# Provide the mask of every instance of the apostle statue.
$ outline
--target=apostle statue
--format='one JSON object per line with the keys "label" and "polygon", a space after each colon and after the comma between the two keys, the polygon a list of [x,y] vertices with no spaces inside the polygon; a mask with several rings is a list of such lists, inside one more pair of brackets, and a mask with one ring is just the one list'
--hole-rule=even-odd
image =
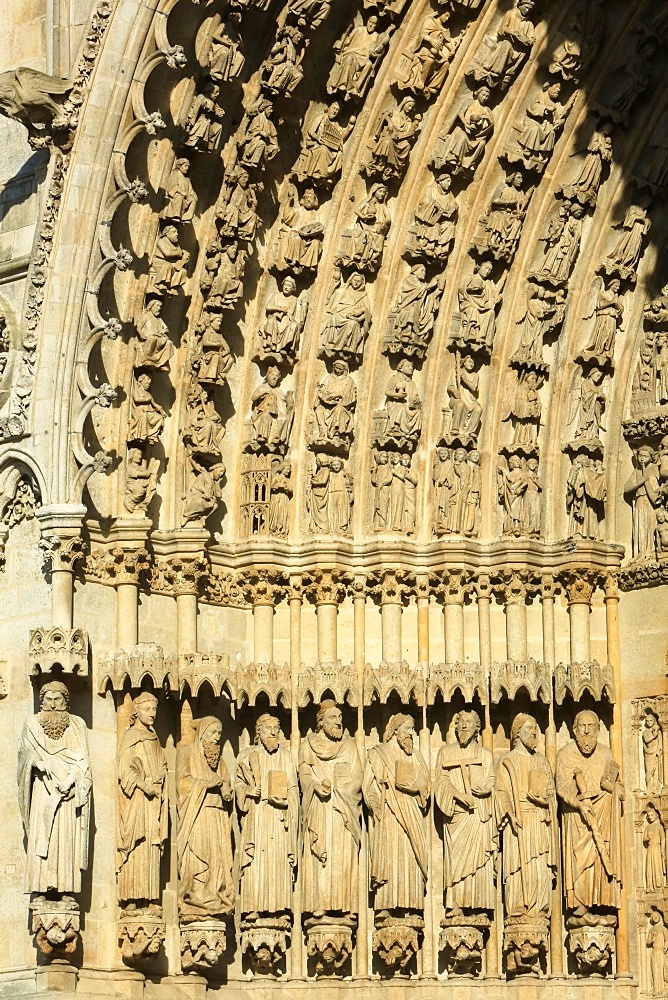
{"label": "apostle statue", "polygon": [[535,971],[547,948],[547,931],[551,912],[553,880],[558,861],[558,833],[555,788],[551,769],[547,759],[537,751],[538,725],[531,716],[519,712],[512,724],[510,738],[511,749],[499,760],[496,783],[497,825],[502,836],[505,936],[508,970],[514,972]]}
{"label": "apostle statue", "polygon": [[[357,922],[358,902],[358,861],[360,842],[361,796],[363,769],[354,740],[343,728],[341,711],[333,700],[324,700],[318,710],[315,730],[301,743],[299,759],[299,778],[302,796],[303,859],[302,908],[307,917],[307,929],[316,928],[320,921],[351,927]],[[352,950],[351,929],[344,937],[338,958],[342,965]],[[319,952],[317,929],[309,940],[309,953]]]}
{"label": "apostle statue", "polygon": [[642,734],[642,743],[645,777],[645,788],[652,795],[660,792],[664,784],[663,769],[663,732],[657,717],[651,710],[646,709]]}
{"label": "apostle statue", "polygon": [[70,896],[81,891],[81,872],[88,867],[89,816],[92,785],[85,724],[80,717],[69,714],[69,691],[61,681],[51,681],[44,684],[39,693],[40,711],[25,722],[19,751],[17,778],[20,810],[27,839],[27,853],[26,892]]}
{"label": "apostle statue", "polygon": [[161,858],[167,837],[168,811],[166,780],[167,762],[154,727],[158,702],[152,693],[145,691],[134,699],[131,723],[122,736],[119,752],[118,777],[118,828],[117,853],[118,895],[122,906],[127,910],[147,907],[150,911],[159,912]]}
{"label": "apostle statue", "polygon": [[194,722],[195,738],[193,742],[180,746],[177,751],[176,767],[177,815],[178,821],[177,848],[179,885],[179,905],[181,920],[191,920],[229,915],[234,909],[235,893],[232,878],[232,850],[230,816],[232,789],[228,769],[222,757],[222,724],[217,718],[209,716]]}
{"label": "apostle statue", "polygon": [[481,721],[476,711],[460,711],[456,717],[455,726],[456,743],[446,743],[438,753],[434,790],[435,800],[444,816],[444,881],[446,914],[452,914],[474,911],[492,911],[495,905],[494,860],[496,851],[493,812],[494,764],[491,752],[480,745]]}

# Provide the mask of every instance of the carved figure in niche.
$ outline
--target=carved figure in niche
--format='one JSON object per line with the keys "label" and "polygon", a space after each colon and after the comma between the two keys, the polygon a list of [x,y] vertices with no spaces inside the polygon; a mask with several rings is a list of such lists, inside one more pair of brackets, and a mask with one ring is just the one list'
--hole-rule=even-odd
{"label": "carved figure in niche", "polygon": [[528,203],[533,189],[523,191],[523,174],[518,171],[511,175],[507,181],[501,184],[493,196],[489,211],[480,221],[480,230],[475,242],[480,253],[490,253],[495,260],[512,261],[519,241]]}
{"label": "carved figure in niche", "polygon": [[194,218],[197,202],[197,197],[189,177],[190,162],[187,158],[181,157],[176,160],[165,191],[167,202],[160,214],[160,218],[182,223],[189,222]]}
{"label": "carved figure in niche", "polygon": [[473,442],[477,437],[482,418],[482,407],[479,401],[479,374],[476,370],[475,359],[470,355],[462,356],[456,351],[454,370],[447,388],[449,400],[450,423],[447,437],[451,440],[457,439],[465,443]]}
{"label": "carved figure in niche", "polygon": [[[510,735],[511,750],[499,760],[496,779],[496,801],[498,827],[502,837],[503,877],[505,924],[505,943],[509,972],[524,972],[536,967],[547,944],[547,929],[551,912],[553,879],[558,865],[558,833],[556,792],[551,768],[546,758],[537,751],[539,730],[536,721],[529,715],[518,713],[513,722]],[[534,947],[530,950],[522,948],[527,942]]]}
{"label": "carved figure in niche", "polygon": [[623,125],[628,125],[630,120],[630,112],[637,99],[649,86],[652,63],[657,44],[652,37],[636,41],[634,50],[622,64],[609,74],[609,82],[604,87],[599,101],[600,113]]}
{"label": "carved figure in niche", "polygon": [[336,447],[349,446],[353,436],[354,426],[354,415],[357,399],[357,389],[354,381],[350,375],[348,363],[340,358],[332,363],[332,371],[321,380],[316,389],[316,401],[313,412],[313,420],[310,437],[319,445],[331,444]]}
{"label": "carved figure in niche", "polygon": [[256,721],[254,744],[239,753],[235,789],[236,801],[240,816],[241,835],[238,850],[240,877],[241,912],[251,922],[266,915],[290,912],[292,908],[292,886],[297,864],[297,839],[299,823],[299,794],[296,769],[289,748],[282,745],[280,721],[270,714],[263,714]]}
{"label": "carved figure in niche", "polygon": [[639,448],[635,456],[635,468],[624,487],[625,500],[632,505],[632,548],[633,558],[637,560],[654,560],[655,554],[656,511],[659,505],[661,493],[658,467],[651,449],[644,446]]}
{"label": "carved figure in niche", "polygon": [[211,384],[224,385],[227,380],[227,375],[233,365],[234,360],[226,340],[221,331],[223,322],[223,313],[205,313],[197,327],[198,342],[198,353],[193,359],[192,366],[200,382]]}
{"label": "carved figure in niche", "polygon": [[595,317],[594,328],[590,339],[584,349],[583,358],[595,358],[602,363],[613,358],[616,333],[622,322],[624,307],[620,293],[621,281],[615,277],[606,288],[605,282],[601,281],[595,306],[592,311],[584,318],[585,322]]}
{"label": "carved figure in niche", "polygon": [[450,62],[457,48],[457,42],[452,37],[446,25],[450,15],[448,11],[437,14],[431,13],[423,20],[415,42],[408,51],[404,52],[400,66],[398,86],[402,89],[424,94],[428,100],[437,94],[443,85],[448,73]]}
{"label": "carved figure in niche", "polygon": [[666,840],[665,831],[659,814],[652,803],[648,803],[645,812],[645,822],[643,828],[643,844],[646,849],[644,871],[646,892],[662,891],[666,885]]}
{"label": "carved figure in niche", "polygon": [[242,71],[245,61],[241,46],[242,39],[239,30],[241,15],[239,11],[230,10],[225,21],[224,19],[210,37],[210,45],[206,59],[210,77],[218,82],[227,82],[237,77]]}
{"label": "carved figure in niche", "polygon": [[180,247],[178,229],[172,224],[166,226],[157,239],[149,271],[149,292],[155,294],[176,294],[184,285],[187,277],[186,268],[190,257],[189,252]]}
{"label": "carved figure in niche", "polygon": [[226,473],[225,465],[221,462],[214,463],[209,469],[190,456],[190,465],[195,476],[189,488],[182,496],[183,502],[182,525],[193,523],[203,526],[206,519],[217,506],[222,497],[222,490],[221,483]]}
{"label": "carved figure in niche", "polygon": [[530,279],[549,284],[555,287],[567,285],[580,249],[584,214],[584,207],[576,203],[572,205],[562,205],[557,215],[553,216],[549,223],[547,235],[542,240],[546,245],[544,262],[540,269],[530,274]]}
{"label": "carved figure in niche", "polygon": [[595,131],[588,145],[585,158],[575,179],[569,184],[564,185],[561,190],[564,197],[570,200],[595,208],[599,191],[602,183],[607,166],[612,160],[613,151],[611,135],[612,127],[609,123],[604,123],[599,130]]}
{"label": "carved figure in niche", "polygon": [[668,187],[668,132],[664,131],[663,134],[655,135],[649,144],[649,151],[645,160],[634,172],[634,176],[641,182],[641,186],[649,188],[653,195],[662,192]]}
{"label": "carved figure in niche", "polygon": [[647,932],[647,947],[651,949],[650,964],[652,983],[652,996],[665,996],[666,974],[666,953],[668,949],[668,930],[660,912],[653,909],[649,916],[650,925]]}
{"label": "carved figure in niche", "polygon": [[155,298],[148,301],[137,323],[137,329],[138,341],[134,364],[136,368],[145,367],[161,369],[168,369],[170,361],[174,353],[174,347],[169,337],[168,326],[161,317],[161,313],[163,304],[161,299]]}
{"label": "carved figure in niche", "polygon": [[289,508],[290,498],[293,494],[293,487],[291,481],[291,468],[290,464],[279,459],[273,459],[271,465],[269,515],[268,521],[269,533],[278,537],[287,537],[289,530]]}
{"label": "carved figure in niche", "polygon": [[631,205],[628,209],[621,227],[625,232],[610,255],[606,257],[601,266],[602,270],[609,275],[615,275],[634,284],[637,278],[637,272],[644,248],[644,241],[651,228],[651,222],[648,217],[647,210],[650,203],[649,199],[642,199],[638,205]]}
{"label": "carved figure in niche", "polygon": [[186,427],[184,433],[184,440],[189,444],[191,453],[206,458],[219,459],[221,454],[220,447],[226,432],[208,389],[198,383],[193,383],[188,391]]}
{"label": "carved figure in niche", "polygon": [[602,463],[582,453],[574,456],[567,483],[566,498],[566,509],[569,516],[569,536],[574,537],[600,539],[600,529],[604,514],[604,505],[607,493]]}
{"label": "carved figure in niche", "polygon": [[648,709],[646,709],[642,734],[643,757],[645,776],[645,788],[648,793],[655,794],[660,792],[664,784],[663,765],[663,733],[657,717]]}
{"label": "carved figure in niche", "polygon": [[413,362],[408,359],[401,359],[396,370],[391,376],[385,388],[386,403],[385,410],[387,417],[384,431],[384,435],[400,443],[417,443],[422,427],[422,406],[420,396],[412,378],[414,371]]}
{"label": "carved figure in niche", "polygon": [[119,752],[118,775],[118,816],[117,869],[119,901],[124,909],[148,908],[160,914],[160,861],[167,837],[168,815],[167,789],[166,784],[167,762],[154,727],[158,702],[156,696],[145,690],[134,699],[131,723],[122,736]]}
{"label": "carved figure in niche", "polygon": [[355,267],[362,271],[373,272],[378,268],[383,251],[386,238],[391,222],[391,218],[387,206],[388,191],[384,184],[375,184],[368,195],[354,211],[356,220],[351,230],[343,230],[337,263],[347,267]]}
{"label": "carved figure in niche", "polygon": [[147,510],[155,494],[157,473],[157,463],[147,463],[140,448],[130,447],[127,454],[126,471],[126,485],[124,499],[124,508],[131,513],[138,511],[143,512]]}
{"label": "carved figure in niche", "polygon": [[523,363],[532,362],[542,362],[544,339],[547,333],[552,332],[560,326],[565,315],[566,293],[561,288],[555,292],[537,285],[527,303],[525,312],[517,322],[521,329],[518,347],[511,360]]}
{"label": "carved figure in niche", "polygon": [[225,310],[233,309],[243,294],[243,279],[246,257],[245,251],[240,250],[236,242],[222,244],[216,240],[209,249],[205,263],[205,273],[202,279],[201,286],[208,299],[208,309]]}
{"label": "carved figure in niche", "polygon": [[464,287],[458,291],[460,328],[456,337],[456,342],[476,347],[483,347],[491,352],[496,330],[496,307],[501,300],[503,288],[507,277],[507,273],[502,276],[498,283],[492,280],[493,264],[486,260],[475,267],[473,273]]}
{"label": "carved figure in niche", "polygon": [[293,187],[292,195],[282,214],[281,225],[279,233],[279,250],[277,266],[279,270],[289,269],[296,274],[306,271],[316,271],[322,251],[322,242],[324,234],[324,228],[318,213],[318,197],[313,189],[307,189],[302,195],[297,206],[295,202],[297,192]]}
{"label": "carved figure in niche", "polygon": [[527,489],[524,496],[523,511],[523,531],[526,536],[540,538],[541,520],[541,502],[540,495],[543,490],[542,480],[539,473],[539,463],[537,458],[529,457],[526,461]]}
{"label": "carved figure in niche", "polygon": [[310,515],[310,531],[338,534],[349,532],[354,500],[354,482],[342,459],[337,456],[332,457],[322,454],[315,454],[315,468],[310,475],[307,496],[307,509]]}
{"label": "carved figure in niche", "polygon": [[430,794],[429,772],[421,755],[414,745],[416,736],[412,716],[404,714],[391,715],[386,726],[382,743],[369,749],[363,784],[363,796],[372,817],[370,839],[371,885],[375,892],[375,910],[408,910],[419,911],[423,910],[428,861],[427,830],[425,814]]}
{"label": "carved figure in niche", "polygon": [[525,527],[524,506],[529,483],[524,461],[521,455],[511,454],[508,458],[507,469],[501,464],[497,471],[499,501],[504,511],[503,528],[503,535],[518,537],[523,536]]}
{"label": "carved figure in niche", "polygon": [[270,116],[273,108],[271,101],[262,95],[247,111],[240,129],[240,136],[238,143],[239,164],[249,169],[263,170],[279,151],[277,130]]}
{"label": "carved figure in niche", "polygon": [[389,464],[391,475],[388,493],[388,508],[386,522],[383,530],[397,531],[410,535],[414,534],[416,523],[416,494],[418,481],[417,477],[411,470],[412,459],[409,453],[391,452]]}
{"label": "carved figure in niche", "polygon": [[30,141],[34,149],[43,146],[56,133],[66,130],[70,125],[70,118],[63,104],[73,87],[72,81],[57,78],[31,68],[21,67],[13,70],[8,70],[0,74],[0,115],[20,122],[28,131]]}
{"label": "carved figure in niche", "polygon": [[516,146],[510,148],[507,155],[510,162],[518,160],[528,169],[535,170],[541,173],[549,161],[556,144],[558,135],[573,105],[573,98],[564,106],[559,101],[562,86],[558,83],[548,81],[543,86],[542,92],[530,103],[525,112],[524,120],[517,123],[514,128],[518,135]]}
{"label": "carved figure in niche", "polygon": [[382,32],[378,31],[378,17],[372,13],[365,24],[358,18],[334,45],[335,61],[327,82],[327,91],[330,95],[339,91],[346,100],[363,96],[388,43],[391,32],[389,28]]}
{"label": "carved figure in niche", "polygon": [[457,201],[451,191],[452,179],[451,174],[443,173],[438,176],[434,182],[426,187],[414,214],[413,222],[408,231],[406,250],[411,256],[423,256],[445,262],[449,258],[455,239],[455,233],[459,210]]}
{"label": "carved figure in niche", "polygon": [[195,733],[194,742],[178,747],[176,761],[177,816],[178,824],[177,840],[179,911],[181,921],[231,915],[234,909],[235,891],[232,876],[232,849],[230,815],[232,788],[227,767],[222,757],[222,724],[217,718],[209,716],[192,722]]}
{"label": "carved figure in niche", "polygon": [[363,353],[365,340],[371,325],[371,311],[364,275],[358,272],[353,272],[345,283],[339,273],[339,283],[334,288],[327,301],[325,324],[322,331],[320,353],[326,357],[359,358]]}
{"label": "carved figure in niche", "polygon": [[[567,418],[567,426],[577,421],[574,441],[589,445],[594,448],[600,448],[600,432],[605,430],[603,423],[603,417],[606,401],[606,397],[602,387],[604,375],[600,369],[593,367],[586,376],[580,368],[575,370],[571,387],[571,396]],[[581,382],[577,390],[578,377]]]}
{"label": "carved figure in niche", "polygon": [[435,800],[444,817],[444,880],[446,916],[451,917],[477,911],[493,911],[495,904],[494,858],[496,853],[493,792],[495,779],[492,753],[480,745],[481,721],[475,711],[460,711],[455,720],[456,743],[445,743],[438,752],[434,790]]}
{"label": "carved figure in niche", "polygon": [[437,171],[444,170],[454,175],[464,172],[473,173],[483,158],[487,143],[494,132],[494,116],[489,108],[490,92],[489,87],[483,86],[475,90],[473,99],[461,108],[451,132],[438,139],[432,164]]}
{"label": "carved figure in niche", "polygon": [[392,179],[400,178],[404,171],[409,157],[411,148],[417,137],[422,116],[415,113],[415,100],[408,95],[402,99],[399,104],[382,114],[375,130],[370,145],[370,157],[363,169],[368,177],[379,177],[386,182]]}
{"label": "carved figure in niche", "polygon": [[294,173],[299,182],[332,183],[341,172],[344,144],[351,132],[356,121],[356,116],[350,116],[346,125],[342,126],[337,120],[341,111],[340,101],[334,100],[325,110],[313,117],[304,130],[301,151],[295,165]]}
{"label": "carved figure in niche", "polygon": [[443,278],[427,282],[425,264],[415,263],[401,284],[396,300],[388,316],[384,347],[393,353],[404,353],[424,357],[434,326],[443,285]]}
{"label": "carved figure in niche", "polygon": [[558,751],[556,779],[557,791],[562,803],[563,880],[567,909],[580,916],[599,908],[619,910],[620,904],[622,862],[621,853],[621,804],[624,792],[619,780],[619,766],[608,747],[598,741],[600,722],[595,712],[586,710],[576,714],[573,727],[574,740]]}
{"label": "carved figure in niche", "polygon": [[160,405],[154,401],[150,391],[151,383],[150,373],[140,372],[134,380],[131,392],[131,406],[127,429],[128,442],[141,441],[154,444],[158,441],[167,415]]}
{"label": "carved figure in niche", "polygon": [[201,94],[196,95],[190,108],[185,124],[186,136],[184,141],[187,146],[211,152],[217,148],[222,134],[222,124],[225,114],[224,110],[218,102],[220,91],[218,85],[211,81],[207,81]]}
{"label": "carved figure in niche", "polygon": [[589,65],[598,50],[607,26],[607,16],[605,0],[580,0],[573,10],[567,14],[562,28],[563,40],[554,51],[548,71],[554,75],[561,75],[564,80],[578,79],[583,65]]}
{"label": "carved figure in niche", "polygon": [[455,487],[456,478],[454,465],[450,449],[446,447],[437,447],[432,468],[433,497],[432,510],[432,530],[437,535],[449,533],[451,529],[449,516],[450,512],[451,496]]}
{"label": "carved figure in niche", "polygon": [[61,681],[50,681],[42,685],[39,694],[40,711],[25,721],[20,743],[17,774],[19,806],[27,841],[26,892],[40,894],[42,901],[45,894],[63,896],[74,905],[71,893],[81,892],[81,872],[88,869],[89,820],[92,785],[85,722],[70,712],[70,696],[67,687]]}
{"label": "carved figure in niche", "polygon": [[248,171],[242,167],[237,167],[226,176],[223,191],[222,203],[217,213],[220,236],[234,240],[236,239],[245,240],[248,244],[253,241],[257,224],[257,202],[256,185],[251,183]]}
{"label": "carved figure in niche", "polygon": [[480,517],[481,473],[481,456],[475,449],[468,453],[465,448],[456,448],[453,453],[453,462],[455,474],[454,488],[450,497],[449,528],[450,532],[470,537],[475,537],[479,533]]}
{"label": "carved figure in niche", "polygon": [[657,336],[655,346],[655,351],[656,355],[655,364],[657,380],[656,391],[657,402],[664,405],[668,400],[668,333],[662,331]]}
{"label": "carved figure in niche", "polygon": [[668,324],[668,283],[662,289],[660,295],[655,298],[645,307],[644,312],[645,324],[650,326],[663,327]]}
{"label": "carved figure in niche", "polygon": [[531,450],[537,448],[542,410],[539,391],[542,386],[542,381],[537,371],[529,370],[521,373],[518,382],[515,397],[510,410],[510,417],[513,424],[514,434],[512,447]]}
{"label": "carved figure in niche", "polygon": [[668,512],[664,507],[659,507],[656,513],[657,521],[657,525],[655,533],[657,556],[659,560],[665,559],[668,552]]}
{"label": "carved figure in niche", "polygon": [[265,321],[259,332],[261,344],[260,355],[261,359],[290,360],[296,359],[300,340],[304,327],[308,310],[308,303],[297,294],[296,281],[290,276],[286,276],[281,283],[280,291],[276,291],[268,301],[265,311]]}
{"label": "carved figure in niche", "polygon": [[385,451],[376,451],[373,456],[373,461],[371,469],[371,483],[374,489],[374,500],[373,523],[374,530],[379,531],[390,529],[390,490],[393,479],[392,466],[390,462],[390,454]]}
{"label": "carved figure in niche", "polygon": [[361,797],[363,769],[355,742],[343,727],[341,711],[333,700],[324,700],[318,708],[315,730],[301,742],[298,769],[302,800],[301,805],[304,834],[302,908],[305,913],[356,917],[358,909],[358,862],[361,834]]}
{"label": "carved figure in niche", "polygon": [[486,36],[480,51],[474,60],[470,74],[477,84],[485,84],[492,88],[497,86],[502,90],[506,90],[512,82],[535,42],[535,29],[529,15],[533,12],[534,6],[533,0],[515,0],[514,6],[504,17],[497,32],[496,37]]}
{"label": "carved figure in niche", "polygon": [[304,54],[304,36],[298,28],[290,25],[286,25],[278,29],[275,42],[261,72],[261,82],[264,89],[273,94],[282,94],[287,97],[291,95],[303,77],[304,73],[301,64]]}
{"label": "carved figure in niche", "polygon": [[290,0],[288,7],[289,15],[297,20],[300,27],[307,27],[312,31],[323,22],[329,13],[331,6],[330,0]]}
{"label": "carved figure in niche", "polygon": [[251,398],[252,413],[251,420],[254,441],[259,445],[270,448],[277,445],[286,445],[289,439],[294,413],[294,402],[292,392],[285,392],[279,388],[281,377],[280,370],[275,366],[271,366],[267,371],[264,379],[253,392]]}

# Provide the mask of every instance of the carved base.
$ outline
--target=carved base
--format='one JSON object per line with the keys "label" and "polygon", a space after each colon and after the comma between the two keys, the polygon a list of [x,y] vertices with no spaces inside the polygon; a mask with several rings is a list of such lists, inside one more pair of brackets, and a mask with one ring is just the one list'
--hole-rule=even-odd
{"label": "carved base", "polygon": [[165,923],[161,915],[151,912],[137,910],[130,913],[123,913],[119,921],[118,933],[123,959],[127,964],[133,965],[139,962],[149,960],[157,955],[165,940]]}
{"label": "carved base", "polygon": [[265,915],[245,914],[241,922],[241,951],[246,957],[254,974],[258,976],[277,977],[280,973],[279,967],[285,956],[291,931],[291,918],[288,914],[270,916]]}
{"label": "carved base", "polygon": [[211,969],[219,962],[226,949],[226,922],[219,920],[201,920],[180,926],[181,965],[184,971],[192,969]]}
{"label": "carved base", "polygon": [[353,949],[353,931],[356,926],[356,919],[352,917],[326,915],[320,918],[309,917],[304,921],[308,957],[313,960],[316,976],[333,976],[342,975],[342,970],[351,958]]}
{"label": "carved base", "polygon": [[415,913],[399,914],[387,911],[376,914],[373,936],[373,950],[388,973],[402,974],[419,950],[424,923],[423,917]]}
{"label": "carved base", "polygon": [[585,914],[581,917],[568,916],[566,920],[567,934],[567,949],[574,959],[579,973],[584,976],[606,976],[612,969],[612,958],[615,952],[615,931],[617,924],[617,916],[610,914]]}
{"label": "carved base", "polygon": [[31,925],[37,947],[51,959],[61,958],[72,954],[76,950],[79,938],[80,920],[78,903],[70,896],[53,901],[41,896],[34,898],[29,905],[32,915]]}
{"label": "carved base", "polygon": [[444,954],[447,969],[450,975],[476,977],[481,974],[485,932],[490,928],[489,918],[482,913],[469,915],[463,914],[447,916],[441,923],[439,947]]}
{"label": "carved base", "polygon": [[548,924],[547,920],[527,920],[510,918],[505,924],[503,948],[506,959],[506,967],[509,975],[526,975],[541,976],[545,973],[549,936]]}

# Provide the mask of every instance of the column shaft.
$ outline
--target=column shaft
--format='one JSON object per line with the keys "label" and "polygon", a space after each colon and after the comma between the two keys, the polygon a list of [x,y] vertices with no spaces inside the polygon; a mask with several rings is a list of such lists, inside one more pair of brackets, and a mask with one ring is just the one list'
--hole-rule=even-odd
{"label": "column shaft", "polygon": [[337,651],[337,622],[338,608],[336,604],[330,603],[319,603],[316,609],[318,649],[318,658],[321,663],[336,663],[338,658]]}
{"label": "column shaft", "polygon": [[197,649],[197,594],[183,593],[185,594],[177,594],[176,600],[177,612],[177,645],[179,653],[195,653]]}
{"label": "column shaft", "polygon": [[507,657],[509,661],[524,663],[527,659],[527,611],[525,601],[513,601],[505,604]]}
{"label": "column shaft", "polygon": [[381,604],[382,650],[382,658],[385,663],[399,663],[402,659],[402,606],[397,603],[388,603]]}
{"label": "column shaft", "polygon": [[127,649],[138,644],[139,639],[138,624],[138,585],[132,582],[120,583],[116,588],[117,606],[117,648],[122,649]]}
{"label": "column shaft", "polygon": [[53,569],[51,577],[52,601],[52,626],[60,628],[69,629],[73,628],[73,573],[69,570]]}
{"label": "column shaft", "polygon": [[571,602],[568,609],[570,624],[570,658],[572,663],[589,662],[591,658],[590,645],[590,602]]}
{"label": "column shaft", "polygon": [[256,604],[253,608],[254,640],[254,662],[267,664],[273,662],[273,629],[274,607],[269,604]]}
{"label": "column shaft", "polygon": [[451,602],[446,599],[444,606],[445,650],[445,660],[447,664],[464,663],[464,608],[462,603],[453,601]]}

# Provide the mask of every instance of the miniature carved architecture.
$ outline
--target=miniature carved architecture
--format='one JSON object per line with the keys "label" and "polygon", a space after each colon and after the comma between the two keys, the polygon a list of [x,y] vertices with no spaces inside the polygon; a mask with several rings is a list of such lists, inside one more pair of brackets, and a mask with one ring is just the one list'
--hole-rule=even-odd
{"label": "miniature carved architecture", "polygon": [[25,0],[12,6],[0,60],[0,712],[3,799],[0,997],[125,997],[135,1000],[273,999],[399,995],[494,1000],[634,1000],[668,996],[668,78],[666,0],[306,0]]}

